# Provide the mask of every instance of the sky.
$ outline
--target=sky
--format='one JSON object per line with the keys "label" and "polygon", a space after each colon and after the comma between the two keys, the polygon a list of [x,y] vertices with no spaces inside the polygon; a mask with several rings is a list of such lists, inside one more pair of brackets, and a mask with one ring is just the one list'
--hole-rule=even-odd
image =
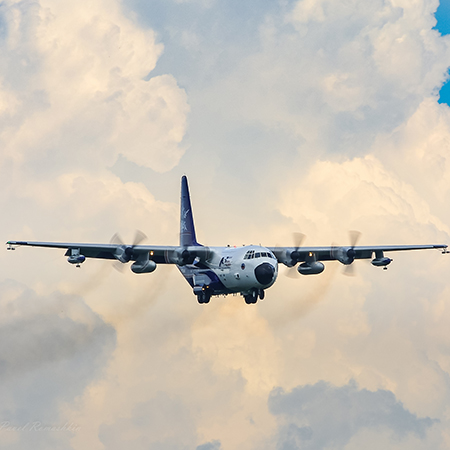
{"label": "sky", "polygon": [[[198,240],[205,245],[294,245],[293,232],[305,233],[305,245],[348,245],[348,230],[360,230],[362,245],[450,243],[450,102],[448,82],[450,63],[449,4],[435,0],[282,0],[274,1],[168,0],[100,0],[61,2],[54,0],[6,0],[0,3],[0,200],[3,211],[0,232],[4,240],[108,242],[116,232],[131,243],[136,229],[144,231],[150,245],[178,244],[180,177],[188,175]],[[279,280],[256,305],[246,305],[241,297],[213,298],[208,305],[200,305],[175,267],[160,265],[154,273],[139,275],[114,271],[110,261],[87,260],[79,270],[67,262],[62,251],[47,249],[23,248],[0,254],[0,447],[6,449],[52,449],[265,450],[448,449],[450,445],[450,313],[449,258],[437,251],[396,253],[387,272],[359,260],[354,278],[344,276],[339,262],[330,262],[321,276],[287,278],[281,266]]]}

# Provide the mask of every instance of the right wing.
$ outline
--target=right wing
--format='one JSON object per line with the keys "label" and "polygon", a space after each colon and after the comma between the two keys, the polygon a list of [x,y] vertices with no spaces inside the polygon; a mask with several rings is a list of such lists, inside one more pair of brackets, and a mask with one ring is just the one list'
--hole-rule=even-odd
{"label": "right wing", "polygon": [[18,246],[24,246],[52,248],[66,249],[65,257],[77,253],[88,258],[119,260],[121,255],[126,255],[128,261],[136,260],[142,255],[148,254],[150,259],[159,264],[177,264],[180,247],[174,246],[129,245],[111,244],[70,243],[48,242],[24,241],[7,241],[8,249],[13,249]]}
{"label": "right wing", "polygon": [[150,260],[157,264],[174,264],[181,265],[192,264],[196,258],[200,261],[205,261],[210,254],[209,248],[204,246],[198,245],[186,247],[174,246],[130,245],[113,243],[107,244],[75,243],[26,241],[11,241],[6,242],[8,249],[14,249],[18,246],[25,246],[49,248],[57,248],[66,250],[65,256],[69,256],[68,261],[73,264],[81,264],[85,258],[90,258],[116,260],[125,263],[132,261],[142,264]]}

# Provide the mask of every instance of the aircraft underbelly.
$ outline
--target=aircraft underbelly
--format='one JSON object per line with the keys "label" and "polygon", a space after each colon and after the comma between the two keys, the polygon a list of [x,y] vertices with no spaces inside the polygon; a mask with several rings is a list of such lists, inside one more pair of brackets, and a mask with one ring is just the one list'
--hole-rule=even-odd
{"label": "aircraft underbelly", "polygon": [[189,266],[177,266],[180,271],[186,280],[193,289],[195,285],[196,286],[209,286],[215,295],[220,294],[226,294],[231,293],[229,290],[222,282],[215,272],[211,269],[200,269],[195,267]]}
{"label": "aircraft underbelly", "polygon": [[[255,277],[250,274],[242,274],[229,269],[200,269],[190,266],[177,266],[181,273],[192,288],[195,286],[209,286],[215,295],[245,292],[255,288],[261,288]],[[235,275],[239,273],[239,278]]]}

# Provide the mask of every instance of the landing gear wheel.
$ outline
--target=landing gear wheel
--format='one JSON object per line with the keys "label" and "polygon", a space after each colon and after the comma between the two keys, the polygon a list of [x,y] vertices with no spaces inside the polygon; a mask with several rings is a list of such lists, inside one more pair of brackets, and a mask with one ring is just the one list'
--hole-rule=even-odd
{"label": "landing gear wheel", "polygon": [[254,304],[257,302],[259,293],[258,290],[253,290],[250,294],[246,295],[244,295],[244,299],[247,305],[248,304]]}
{"label": "landing gear wheel", "polygon": [[265,295],[265,291],[262,289],[260,289],[259,292],[259,297],[262,301],[264,299]]}
{"label": "landing gear wheel", "polygon": [[244,298],[246,304],[250,304],[254,303],[253,300],[253,299],[252,295],[245,295]]}
{"label": "landing gear wheel", "polygon": [[197,297],[198,303],[202,304],[205,303],[209,303],[209,302],[211,298],[211,293],[207,291],[202,291],[201,293],[197,294]]}

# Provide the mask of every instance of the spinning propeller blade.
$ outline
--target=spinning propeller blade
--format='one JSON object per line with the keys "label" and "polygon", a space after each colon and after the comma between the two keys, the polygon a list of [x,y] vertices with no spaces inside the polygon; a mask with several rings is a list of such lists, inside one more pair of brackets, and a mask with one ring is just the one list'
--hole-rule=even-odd
{"label": "spinning propeller blade", "polygon": [[[119,234],[117,233],[114,234],[110,241],[110,243],[123,247],[124,253],[128,258],[129,261],[133,254],[134,247],[138,245],[148,237],[140,230],[136,230],[133,242],[134,243],[130,246],[125,245],[123,240]],[[124,262],[118,260],[114,262],[113,267],[120,272],[123,272],[124,265],[123,267]]]}
{"label": "spinning propeller blade", "polygon": [[[305,234],[298,232],[294,232],[292,236],[294,244],[295,247],[293,252],[291,254],[292,259],[294,260],[298,255],[299,250],[306,236]],[[285,276],[289,278],[296,278],[298,274],[298,272],[295,265],[293,267],[289,267],[285,272]]]}
{"label": "spinning propeller blade", "polygon": [[[354,248],[357,244],[361,236],[361,232],[360,232],[356,230],[350,230],[349,232],[349,236],[351,248],[348,250],[347,254],[350,258],[352,255],[354,259],[356,253],[354,249]],[[353,261],[349,264],[344,267],[343,274],[347,276],[355,276],[355,270],[353,265]]]}
{"label": "spinning propeller blade", "polygon": [[361,236],[361,232],[360,232],[356,230],[351,230],[349,231],[350,243],[351,247],[354,248],[357,244]]}

